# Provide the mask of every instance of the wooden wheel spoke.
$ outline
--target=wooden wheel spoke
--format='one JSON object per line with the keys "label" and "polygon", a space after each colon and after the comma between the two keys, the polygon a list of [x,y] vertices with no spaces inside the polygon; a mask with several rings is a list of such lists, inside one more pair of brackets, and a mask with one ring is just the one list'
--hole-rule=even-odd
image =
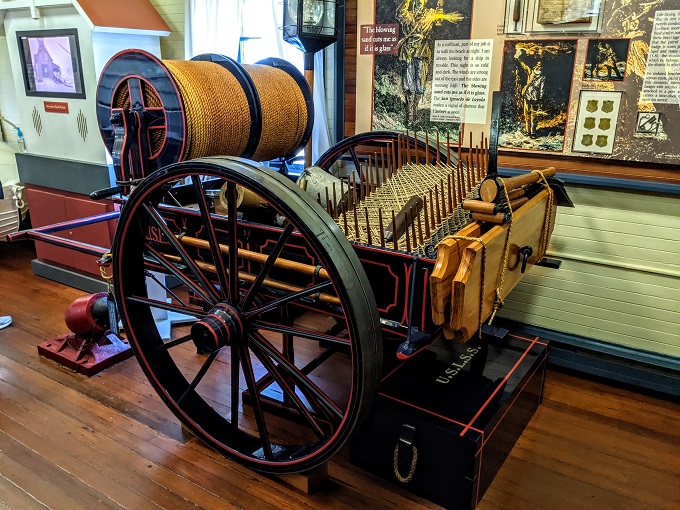
{"label": "wooden wheel spoke", "polygon": [[286,360],[258,331],[252,331],[249,335],[250,340],[253,344],[277,363],[280,368],[285,370],[290,377],[305,395],[313,406],[313,400],[320,405],[334,418],[338,421],[342,420],[343,416],[342,410],[333,402],[331,398],[327,395],[309,379],[293,364]]}
{"label": "wooden wheel spoke", "polygon": [[251,346],[251,350],[265,367],[283,391],[290,399],[298,410],[308,423],[310,427],[320,440],[326,437],[323,431],[317,422],[291,386],[286,381],[286,377],[280,374],[277,368],[267,355],[255,346]]}
{"label": "wooden wheel spoke", "polygon": [[184,248],[181,243],[171,231],[157,210],[147,204],[142,204],[143,209],[145,210],[155,224],[159,227],[166,237],[168,241],[175,249],[178,253],[180,257],[198,281],[202,284],[204,289],[213,297],[211,305],[220,300],[214,286],[200,269],[193,259]]}
{"label": "wooden wheel spoke", "polygon": [[250,401],[252,405],[258,430],[262,444],[264,454],[267,459],[273,459],[271,445],[261,402],[259,396],[250,357],[248,353],[248,347],[242,344],[237,347],[242,363],[243,372],[245,377],[247,387],[250,394]]}
{"label": "wooden wheel spoke", "polygon": [[203,378],[214,361],[220,351],[219,349],[215,349],[207,358],[192,381],[189,386],[182,395],[176,402],[180,406],[182,402],[191,392],[193,392],[197,386]]}
{"label": "wooden wheel spoke", "polygon": [[326,282],[309,287],[302,290],[288,295],[284,297],[270,302],[243,315],[246,320],[250,318],[274,309],[279,308],[287,304],[298,300],[313,294],[319,294],[333,287],[332,281]]}
{"label": "wooden wheel spoke", "polygon": [[157,278],[153,272],[149,271],[145,271],[145,276],[151,279],[162,288],[183,306],[187,306],[185,302],[180,298],[166,285]]}
{"label": "wooden wheel spoke", "polygon": [[206,233],[210,247],[210,249],[220,286],[220,292],[222,300],[226,298],[226,291],[228,287],[227,277],[221,252],[203,188],[200,178],[196,175],[191,176],[192,181],[203,223],[206,229]]}
{"label": "wooden wheel spoke", "polygon": [[228,213],[228,231],[229,235],[228,242],[229,251],[228,255],[229,263],[229,301],[234,304],[239,302],[238,251],[237,228],[237,193],[236,184],[228,181],[227,186],[226,195],[228,203],[227,211]]}
{"label": "wooden wheel spoke", "polygon": [[198,308],[188,307],[184,306],[157,300],[141,296],[131,295],[125,297],[126,300],[147,305],[156,308],[179,313],[181,314],[194,316],[198,318],[203,317],[208,313]]}
{"label": "wooden wheel spoke", "polygon": [[192,281],[185,275],[173,264],[167,261],[166,257],[148,244],[147,243],[146,248],[154,260],[182,282],[204,300],[211,305],[214,305],[216,301],[200,287]]}
{"label": "wooden wheel spoke", "polygon": [[189,334],[164,343],[158,347],[158,350],[168,350],[179,345],[181,345],[192,339],[191,335]]}
{"label": "wooden wheel spoke", "polygon": [[263,330],[276,332],[285,334],[289,334],[294,336],[316,341],[326,342],[339,345],[348,346],[350,342],[344,338],[323,333],[313,330],[262,321],[254,321],[250,324],[253,328]]}
{"label": "wooden wheel spoke", "polygon": [[241,304],[240,308],[245,309],[249,306],[252,300],[256,295],[265,279],[265,278],[275,263],[288,240],[294,229],[293,225],[289,223],[284,230],[278,240],[274,248],[267,258],[263,266],[248,290],[246,295]]}

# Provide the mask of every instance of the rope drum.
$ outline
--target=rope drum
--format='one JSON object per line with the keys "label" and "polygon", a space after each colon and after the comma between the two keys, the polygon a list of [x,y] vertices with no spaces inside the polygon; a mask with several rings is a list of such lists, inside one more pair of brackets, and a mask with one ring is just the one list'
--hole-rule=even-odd
{"label": "rope drum", "polygon": [[259,161],[291,157],[305,146],[311,135],[313,108],[310,90],[300,72],[290,64],[280,59],[268,59],[253,65],[241,65],[227,57],[209,54],[201,55],[189,61],[162,61],[142,50],[126,50],[114,56],[107,64],[102,72],[97,92],[97,111],[100,130],[108,150],[112,151],[116,130],[111,124],[111,114],[122,111],[142,112],[145,124],[140,128],[146,131],[149,148],[149,168],[153,170],[178,162],[202,157],[222,155],[243,157]]}

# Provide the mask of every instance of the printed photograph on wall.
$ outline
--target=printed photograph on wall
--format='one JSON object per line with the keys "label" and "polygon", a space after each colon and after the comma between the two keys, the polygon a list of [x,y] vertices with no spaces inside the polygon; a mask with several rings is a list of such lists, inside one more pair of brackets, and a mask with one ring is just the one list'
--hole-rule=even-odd
{"label": "printed photograph on wall", "polygon": [[432,88],[432,64],[435,40],[470,39],[472,0],[376,0],[376,24],[399,23],[399,41],[396,55],[375,55],[374,60],[374,92],[372,130],[397,130],[438,131],[457,136],[460,125],[456,123],[430,122],[430,108]]}
{"label": "printed photograph on wall", "polygon": [[506,41],[503,56],[501,87],[502,97],[499,136],[499,145],[503,147],[531,150],[563,151],[564,142],[577,42],[576,40],[543,40],[541,41]]}
{"label": "printed photograph on wall", "polygon": [[630,39],[590,39],[588,44],[584,69],[584,80],[617,81],[622,81],[626,73],[626,64],[628,57]]}

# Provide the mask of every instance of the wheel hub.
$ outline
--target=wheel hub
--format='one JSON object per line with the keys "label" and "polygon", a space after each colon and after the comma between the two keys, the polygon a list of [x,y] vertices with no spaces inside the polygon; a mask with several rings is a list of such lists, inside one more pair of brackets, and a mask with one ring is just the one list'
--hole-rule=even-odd
{"label": "wheel hub", "polygon": [[226,303],[217,303],[210,311],[207,315],[200,320],[194,323],[191,328],[191,337],[199,352],[207,353],[226,346],[231,345],[242,340],[245,335],[244,323],[240,311],[236,308]]}

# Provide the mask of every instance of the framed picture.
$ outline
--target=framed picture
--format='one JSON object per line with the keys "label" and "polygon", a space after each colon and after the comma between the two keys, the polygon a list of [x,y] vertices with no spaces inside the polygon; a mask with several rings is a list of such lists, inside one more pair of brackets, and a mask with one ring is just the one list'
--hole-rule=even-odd
{"label": "framed picture", "polygon": [[626,65],[628,57],[630,39],[589,39],[587,48],[583,79],[586,80],[609,81],[623,81],[626,73]]}
{"label": "framed picture", "polygon": [[17,32],[17,37],[26,95],[53,98],[64,98],[85,99],[85,94],[77,29],[59,29],[55,30],[23,31]]}
{"label": "framed picture", "polygon": [[535,0],[531,28],[530,32],[575,33],[585,33],[600,32],[602,25],[602,12],[604,0]]}
{"label": "framed picture", "polygon": [[503,54],[501,86],[501,117],[499,125],[499,146],[508,148],[528,150],[563,151],[565,131],[569,109],[569,104],[577,44],[577,40],[559,40],[506,41]]}
{"label": "framed picture", "polygon": [[578,152],[609,155],[613,153],[614,143],[622,92],[618,91],[600,91],[582,90],[580,94],[577,118],[574,133],[573,152]]}

